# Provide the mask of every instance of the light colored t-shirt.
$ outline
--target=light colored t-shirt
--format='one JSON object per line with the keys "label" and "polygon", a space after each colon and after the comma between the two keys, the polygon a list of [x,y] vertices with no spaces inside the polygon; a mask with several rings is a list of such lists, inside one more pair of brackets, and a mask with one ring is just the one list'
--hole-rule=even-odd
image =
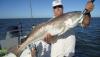
{"label": "light colored t-shirt", "polygon": [[58,39],[57,42],[51,45],[52,46],[51,49],[51,57],[64,57],[64,56],[68,57],[72,57],[74,55],[75,49],[75,45],[76,39],[75,38],[75,34],[73,30],[70,30],[68,31],[62,35],[56,38]]}

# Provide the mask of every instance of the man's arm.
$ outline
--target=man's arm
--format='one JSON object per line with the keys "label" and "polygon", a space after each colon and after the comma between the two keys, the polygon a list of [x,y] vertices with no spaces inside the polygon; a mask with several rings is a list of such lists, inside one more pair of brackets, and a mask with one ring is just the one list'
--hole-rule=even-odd
{"label": "man's arm", "polygon": [[91,16],[90,12],[93,10],[94,6],[93,2],[90,2],[93,0],[88,0],[88,1],[85,8],[87,10],[85,14],[84,13],[84,18],[82,22],[83,27],[85,27],[85,28],[89,26],[90,22]]}

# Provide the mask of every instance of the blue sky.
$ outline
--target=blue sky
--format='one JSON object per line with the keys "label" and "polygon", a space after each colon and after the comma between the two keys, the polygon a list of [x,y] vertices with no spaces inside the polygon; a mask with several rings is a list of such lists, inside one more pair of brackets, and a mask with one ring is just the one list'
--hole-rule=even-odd
{"label": "blue sky", "polygon": [[[0,0],[0,18],[31,18],[30,7],[30,0]],[[54,0],[31,0],[32,2],[31,1],[32,5],[32,10],[33,12],[32,13],[34,18],[38,18],[51,17],[53,16],[52,7],[52,1]],[[75,11],[80,10],[78,11],[82,11],[84,8],[86,4],[87,0],[62,0],[64,7],[64,12]],[[92,16],[95,17],[100,17],[100,5],[99,7],[100,0],[96,0],[94,4],[95,4],[95,7],[92,13]]]}

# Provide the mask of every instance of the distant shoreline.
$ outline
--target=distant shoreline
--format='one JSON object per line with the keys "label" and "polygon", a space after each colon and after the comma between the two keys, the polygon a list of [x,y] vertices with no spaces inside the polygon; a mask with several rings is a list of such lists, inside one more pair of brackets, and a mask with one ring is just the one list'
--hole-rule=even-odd
{"label": "distant shoreline", "polygon": [[[41,18],[0,18],[0,19],[41,19]],[[92,17],[92,18],[100,18],[100,17]],[[47,17],[44,17],[44,18],[47,18]],[[50,18],[49,16],[48,18]],[[42,18],[43,19],[43,18]]]}

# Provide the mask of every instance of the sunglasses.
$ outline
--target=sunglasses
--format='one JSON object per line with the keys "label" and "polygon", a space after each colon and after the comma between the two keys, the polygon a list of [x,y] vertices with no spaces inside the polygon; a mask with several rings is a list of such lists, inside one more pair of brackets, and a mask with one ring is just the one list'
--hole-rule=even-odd
{"label": "sunglasses", "polygon": [[63,5],[56,5],[58,6],[54,6],[53,9],[59,8],[63,8]]}

